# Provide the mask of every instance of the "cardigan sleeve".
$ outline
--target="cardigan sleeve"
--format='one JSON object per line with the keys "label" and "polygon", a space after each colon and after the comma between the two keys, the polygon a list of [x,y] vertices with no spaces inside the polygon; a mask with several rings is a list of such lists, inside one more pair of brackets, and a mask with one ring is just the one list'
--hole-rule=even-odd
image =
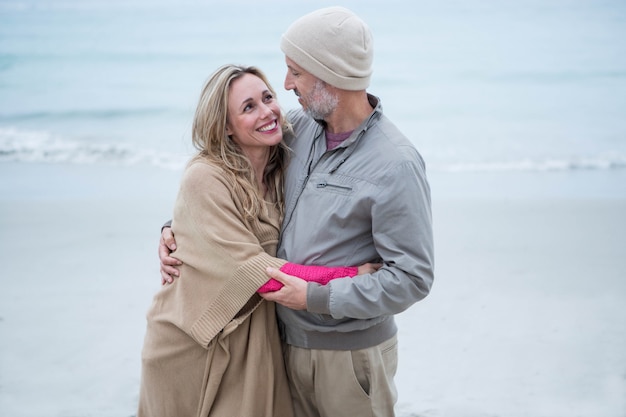
{"label": "cardigan sleeve", "polygon": [[245,221],[231,187],[220,169],[205,162],[194,162],[186,170],[182,179],[178,197],[175,204],[172,225],[177,241],[177,250],[172,254],[182,261],[180,276],[170,287],[162,290],[167,296],[162,297],[160,309],[170,321],[187,333],[204,347],[234,318],[243,320],[245,316],[238,314],[245,305],[249,315],[254,308],[247,308],[252,297],[258,297],[256,290],[267,281],[266,269],[270,266],[280,268],[286,261],[274,257],[267,253],[266,248],[275,248],[279,230],[278,218],[273,225],[266,221],[255,234]]}
{"label": "cardigan sleeve", "polygon": [[[358,267],[336,267],[312,266],[290,263],[288,262],[279,269],[285,273],[302,279],[308,282],[315,282],[324,285],[336,278],[353,277],[357,275],[358,271]],[[266,293],[280,290],[283,286],[281,282],[272,278],[257,290],[258,293]]]}

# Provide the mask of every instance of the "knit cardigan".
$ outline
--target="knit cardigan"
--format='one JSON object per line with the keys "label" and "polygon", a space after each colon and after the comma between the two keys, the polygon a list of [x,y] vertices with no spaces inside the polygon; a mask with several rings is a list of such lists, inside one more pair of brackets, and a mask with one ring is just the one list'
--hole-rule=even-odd
{"label": "knit cardigan", "polygon": [[187,168],[182,179],[178,197],[175,204],[172,226],[177,242],[177,250],[171,255],[184,262],[180,268],[180,277],[171,287],[173,294],[162,308],[163,314],[167,314],[172,322],[185,331],[201,345],[206,346],[235,316],[242,321],[262,299],[254,294],[267,281],[266,268],[270,266],[278,269],[287,262],[274,257],[280,228],[278,210],[270,203],[266,204],[267,212],[262,213],[257,224],[247,225],[242,214],[242,202],[238,199],[222,169],[205,160],[197,159]]}

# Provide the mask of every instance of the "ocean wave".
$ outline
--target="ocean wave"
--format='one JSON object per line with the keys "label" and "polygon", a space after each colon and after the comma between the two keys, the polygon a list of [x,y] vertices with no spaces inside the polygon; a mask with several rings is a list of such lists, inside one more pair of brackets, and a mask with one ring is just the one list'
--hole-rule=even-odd
{"label": "ocean wave", "polygon": [[[0,128],[0,162],[91,164],[104,163],[126,165],[149,165],[170,170],[182,170],[190,156],[186,155],[135,147],[129,144],[90,142],[69,139],[43,131],[29,131],[13,128]],[[502,172],[525,171],[533,172],[599,170],[617,170],[626,169],[626,155],[609,154],[604,156],[534,159],[530,158],[506,161],[472,162],[434,162],[429,164],[429,170],[439,172],[461,173],[470,172]]]}
{"label": "ocean wave", "polygon": [[459,163],[437,164],[433,167],[435,171],[452,172],[509,172],[513,171],[544,172],[572,171],[593,170],[613,170],[626,169],[626,157],[614,155],[609,156],[576,158],[524,159],[509,161],[475,162],[468,163],[464,162]]}
{"label": "ocean wave", "polygon": [[0,122],[10,123],[24,121],[57,120],[90,119],[97,119],[102,120],[126,118],[160,116],[171,112],[171,109],[161,108],[141,108],[139,109],[104,109],[82,110],[52,111],[28,112],[9,114],[0,114]]}
{"label": "ocean wave", "polygon": [[574,70],[568,70],[558,71],[505,71],[495,72],[491,71],[471,72],[466,72],[459,75],[461,79],[481,81],[492,83],[507,83],[520,84],[531,83],[546,84],[569,83],[577,83],[589,81],[606,80],[621,80],[626,79],[626,71],[618,70],[582,70],[578,71]]}
{"label": "ocean wave", "polygon": [[90,143],[67,139],[47,132],[37,131],[27,131],[10,128],[0,128],[0,162],[50,163],[55,164],[93,164],[104,163],[130,166],[137,165],[150,165],[171,170],[182,170],[190,156],[147,149],[140,149],[127,144],[115,143]]}

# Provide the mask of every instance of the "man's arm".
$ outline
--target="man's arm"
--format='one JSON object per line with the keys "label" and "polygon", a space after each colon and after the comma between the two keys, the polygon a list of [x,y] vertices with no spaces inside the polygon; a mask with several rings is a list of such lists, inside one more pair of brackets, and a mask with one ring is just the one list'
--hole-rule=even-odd
{"label": "man's arm", "polygon": [[[347,277],[374,272],[380,268],[381,264],[369,263],[364,264],[357,267],[335,267],[309,266],[287,263],[281,269],[285,276],[290,276],[295,279],[318,283],[324,285],[333,279]],[[162,284],[171,283],[180,275],[177,266],[183,265],[181,261],[169,255],[176,249],[176,241],[171,226],[171,222],[168,222],[163,226],[158,250],[160,261],[160,268],[162,279]],[[283,282],[275,279],[270,275],[270,280],[263,286],[258,291],[264,293],[276,291],[282,288]]]}
{"label": "man's arm", "polygon": [[330,315],[336,319],[347,318],[366,319],[400,313],[416,302],[426,297],[430,290],[434,276],[433,270],[434,260],[430,196],[430,192],[422,162],[418,161],[399,164],[388,170],[381,179],[380,192],[375,196],[371,210],[371,230],[375,249],[385,265],[375,273],[358,276],[351,280],[335,280],[324,286],[309,284],[307,290],[307,312]]}

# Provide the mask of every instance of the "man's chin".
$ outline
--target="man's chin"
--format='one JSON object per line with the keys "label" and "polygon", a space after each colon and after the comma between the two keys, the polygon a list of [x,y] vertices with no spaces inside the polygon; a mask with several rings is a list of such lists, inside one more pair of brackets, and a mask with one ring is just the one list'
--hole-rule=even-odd
{"label": "man's chin", "polygon": [[303,109],[306,114],[313,119],[319,122],[321,122],[325,121],[325,117],[317,112],[312,111],[308,108],[303,108]]}

